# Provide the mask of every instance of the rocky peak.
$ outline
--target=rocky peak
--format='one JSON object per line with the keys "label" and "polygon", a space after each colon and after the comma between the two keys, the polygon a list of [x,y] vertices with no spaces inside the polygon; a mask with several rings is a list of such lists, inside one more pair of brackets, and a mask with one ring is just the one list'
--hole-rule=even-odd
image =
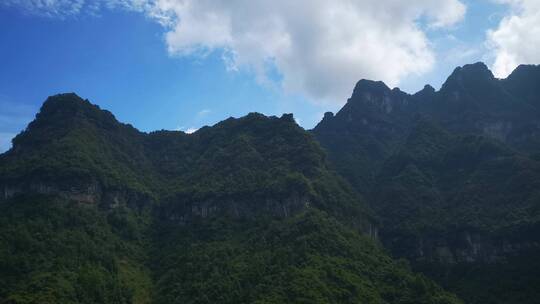
{"label": "rocky peak", "polygon": [[296,122],[292,113],[285,113],[283,114],[282,115],[280,119],[282,119],[280,120],[291,122],[296,123]]}
{"label": "rocky peak", "polygon": [[[88,100],[83,99],[74,93],[64,93],[55,95],[48,97],[42,106],[34,121],[30,123],[25,131],[15,137],[13,141],[13,146],[16,150],[26,145],[32,145],[46,143],[52,140],[57,140],[69,132],[79,127],[86,128],[90,126],[100,129],[113,130],[126,126],[118,122],[112,113],[108,111],[100,109],[99,106],[91,104]],[[135,130],[130,126],[126,127],[130,129]]]}
{"label": "rocky peak", "polygon": [[508,81],[525,81],[528,79],[533,78],[537,81],[539,81],[540,79],[540,65],[519,65],[507,78]]}
{"label": "rocky peak", "polygon": [[415,97],[424,99],[422,98],[432,97],[435,95],[436,91],[431,85],[427,84],[426,84],[423,89],[414,94]]}
{"label": "rocky peak", "polygon": [[533,106],[538,110],[540,110],[540,65],[519,65],[506,79],[500,80],[505,89],[518,98]]}
{"label": "rocky peak", "polygon": [[398,88],[390,89],[383,81],[373,81],[362,79],[356,85],[352,95],[343,109],[346,112],[351,111],[367,113],[379,113],[388,114],[407,104],[409,95],[403,92]]}
{"label": "rocky peak", "polygon": [[334,113],[329,111],[327,112],[325,112],[323,117],[322,121],[328,121],[330,120],[334,117]]}
{"label": "rocky peak", "polygon": [[391,91],[389,88],[384,82],[380,81],[375,81],[363,79],[358,81],[354,88],[353,93],[351,99],[360,98],[366,94],[378,95],[387,94]]}
{"label": "rocky peak", "polygon": [[40,111],[36,117],[36,121],[43,120],[47,120],[52,118],[64,120],[71,119],[87,119],[111,124],[118,123],[113,114],[108,111],[102,110],[99,106],[91,104],[88,99],[83,99],[74,93],[62,93],[64,94],[59,94],[48,97],[42,106]]}
{"label": "rocky peak", "polygon": [[492,73],[485,64],[481,62],[477,62],[477,63],[465,65],[462,67],[457,67],[449,77],[443,85],[441,91],[450,90],[462,89],[479,88],[483,88],[487,85],[494,83],[496,79]]}

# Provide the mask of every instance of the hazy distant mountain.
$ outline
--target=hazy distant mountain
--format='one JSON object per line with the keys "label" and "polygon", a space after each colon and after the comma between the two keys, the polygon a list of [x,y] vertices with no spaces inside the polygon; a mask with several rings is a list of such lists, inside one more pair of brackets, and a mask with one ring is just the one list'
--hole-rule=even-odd
{"label": "hazy distant mountain", "polygon": [[334,166],[362,195],[380,220],[380,237],[382,242],[395,256],[408,258],[416,268],[424,271],[461,296],[468,303],[536,303],[540,297],[540,264],[537,258],[540,253],[540,101],[540,66],[519,66],[507,79],[496,79],[482,62],[457,68],[437,92],[430,85],[413,95],[389,88],[383,83],[364,80],[359,81],[346,105],[335,115],[328,113],[312,132],[327,151]]}

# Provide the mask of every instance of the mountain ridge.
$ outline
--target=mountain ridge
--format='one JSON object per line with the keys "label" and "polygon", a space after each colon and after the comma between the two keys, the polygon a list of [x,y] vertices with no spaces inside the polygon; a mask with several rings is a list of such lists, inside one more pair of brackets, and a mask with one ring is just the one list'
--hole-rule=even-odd
{"label": "mountain ridge", "polygon": [[[524,298],[535,298],[535,277],[540,271],[533,257],[540,252],[540,243],[535,233],[540,225],[538,192],[540,173],[536,156],[540,149],[540,112],[538,108],[540,80],[540,66],[519,66],[507,79],[496,79],[483,62],[456,68],[438,92],[429,86],[412,95],[376,83],[377,90],[373,90],[365,80],[353,92],[352,96],[337,114],[326,113],[324,119],[311,131],[327,151],[330,163],[363,195],[381,221],[379,235],[382,242],[394,256],[407,258],[415,269],[422,271],[470,303],[534,303]],[[505,271],[529,279],[519,283],[505,278]],[[501,283],[494,282],[492,278],[501,276]],[[488,289],[499,284],[497,289]]]}
{"label": "mountain ridge", "polygon": [[286,302],[325,303],[427,303],[458,304],[463,302],[425,277],[412,272],[405,263],[392,260],[377,242],[376,220],[356,192],[334,172],[328,169],[324,152],[312,135],[298,126],[290,114],[278,118],[253,113],[238,119],[229,119],[191,134],[169,131],[142,133],[130,126],[118,123],[111,114],[72,94],[52,96],[32,124],[15,140],[13,149],[0,156],[0,263],[0,303],[282,303]]}

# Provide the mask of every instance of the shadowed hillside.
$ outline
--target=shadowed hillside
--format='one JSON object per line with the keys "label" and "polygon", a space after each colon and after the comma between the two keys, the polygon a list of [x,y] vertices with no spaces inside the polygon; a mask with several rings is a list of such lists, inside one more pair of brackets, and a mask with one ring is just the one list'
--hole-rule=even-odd
{"label": "shadowed hillside", "polygon": [[422,270],[471,303],[534,303],[538,297],[538,276],[540,269],[534,258],[540,251],[539,231],[540,227],[540,164],[537,155],[540,150],[540,117],[538,88],[540,84],[539,66],[520,66],[506,79],[496,79],[482,62],[457,68],[437,92],[430,85],[413,95],[389,88],[383,83],[364,80],[359,81],[346,105],[335,115],[328,113],[312,132],[328,152],[330,162],[364,197],[380,221],[380,235],[382,243],[397,257],[404,257],[410,260],[415,268]]}

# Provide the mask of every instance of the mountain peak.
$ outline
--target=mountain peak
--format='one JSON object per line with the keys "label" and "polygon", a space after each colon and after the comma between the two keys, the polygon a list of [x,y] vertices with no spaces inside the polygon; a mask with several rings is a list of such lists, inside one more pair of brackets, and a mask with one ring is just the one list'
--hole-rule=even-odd
{"label": "mountain peak", "polygon": [[427,92],[431,92],[434,93],[435,91],[435,90],[431,85],[427,84],[426,84],[422,90],[423,91]]}
{"label": "mountain peak", "polygon": [[359,95],[360,94],[365,92],[374,93],[382,93],[390,91],[389,87],[383,82],[381,81],[375,81],[364,79],[360,79],[355,86],[352,96],[354,97]]}
{"label": "mountain peak", "polygon": [[426,84],[423,89],[415,93],[414,96],[417,98],[423,99],[432,97],[433,96],[436,94],[436,90],[431,85],[427,84]]}
{"label": "mountain peak", "polygon": [[457,67],[450,76],[449,79],[456,78],[465,78],[469,79],[473,78],[488,79],[494,79],[494,76],[487,66],[482,62],[478,62],[473,64],[467,64],[461,67]]}
{"label": "mountain peak", "polygon": [[457,88],[476,87],[482,87],[487,84],[491,83],[495,80],[494,76],[487,66],[482,62],[478,62],[473,64],[468,64],[461,67],[457,67],[442,86],[442,90],[451,88],[453,89]]}
{"label": "mountain peak", "polygon": [[50,96],[46,99],[41,108],[40,113],[52,111],[56,110],[59,107],[66,107],[75,108],[88,106],[92,106],[88,100],[85,100],[75,93],[71,92],[69,93],[62,93]]}
{"label": "mountain peak", "polygon": [[48,142],[59,138],[70,131],[81,126],[94,126],[98,128],[111,130],[123,125],[116,120],[113,114],[108,111],[100,109],[99,106],[95,105],[73,93],[64,93],[48,97],[37,114],[35,118],[22,133],[18,134],[13,140],[13,147],[19,150],[23,146],[27,145],[29,146]]}
{"label": "mountain peak", "polygon": [[540,94],[540,65],[520,65],[505,79],[501,80],[501,82],[505,88],[515,96],[540,110],[540,101],[538,97]]}
{"label": "mountain peak", "polygon": [[489,68],[487,66],[484,62],[475,62],[477,63],[467,64],[465,65],[461,68],[465,71],[486,71],[490,72]]}
{"label": "mountain peak", "polygon": [[528,65],[522,64],[524,65],[519,65],[507,78],[507,80],[512,81],[512,80],[519,81],[526,81],[528,77],[529,78],[535,78],[540,79],[540,65]]}
{"label": "mountain peak", "polygon": [[107,124],[114,124],[118,123],[113,114],[106,110],[101,109],[99,106],[92,104],[89,100],[81,98],[75,93],[64,93],[50,96],[49,96],[42,106],[36,117],[36,121],[38,124],[40,120],[45,120],[54,119],[59,121],[66,120],[79,120],[84,119]]}

